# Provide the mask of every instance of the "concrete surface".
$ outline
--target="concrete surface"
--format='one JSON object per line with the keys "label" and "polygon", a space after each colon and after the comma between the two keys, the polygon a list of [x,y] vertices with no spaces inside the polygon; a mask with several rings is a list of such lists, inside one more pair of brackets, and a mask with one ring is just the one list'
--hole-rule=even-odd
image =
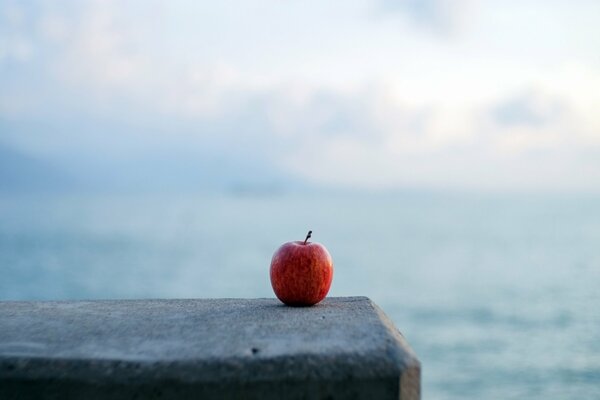
{"label": "concrete surface", "polygon": [[112,301],[16,302],[0,302],[0,399],[232,399],[236,398],[253,399],[420,399],[420,363],[402,336],[378,307],[366,297],[328,298],[316,306],[305,308],[286,307],[275,299],[120,300]]}

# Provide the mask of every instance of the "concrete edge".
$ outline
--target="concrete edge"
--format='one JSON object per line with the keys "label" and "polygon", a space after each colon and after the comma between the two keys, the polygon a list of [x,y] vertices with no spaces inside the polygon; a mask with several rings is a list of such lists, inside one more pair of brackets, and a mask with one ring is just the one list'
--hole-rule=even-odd
{"label": "concrete edge", "polygon": [[415,353],[409,345],[407,341],[391,320],[379,306],[370,299],[368,299],[370,305],[380,319],[385,328],[394,339],[399,342],[399,346],[393,346],[393,354],[397,364],[401,370],[399,380],[400,400],[419,400],[421,397],[421,364]]}

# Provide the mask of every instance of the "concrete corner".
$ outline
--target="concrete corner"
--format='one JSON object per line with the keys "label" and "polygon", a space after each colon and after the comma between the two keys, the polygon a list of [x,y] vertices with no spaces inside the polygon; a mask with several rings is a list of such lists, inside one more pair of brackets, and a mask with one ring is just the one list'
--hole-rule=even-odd
{"label": "concrete corner", "polygon": [[220,299],[41,302],[0,302],[0,399],[185,399],[192,398],[215,399],[355,399],[359,398],[415,400],[420,398],[420,363],[404,339],[380,308],[366,297],[327,298],[315,307],[301,308],[286,307],[274,299]]}

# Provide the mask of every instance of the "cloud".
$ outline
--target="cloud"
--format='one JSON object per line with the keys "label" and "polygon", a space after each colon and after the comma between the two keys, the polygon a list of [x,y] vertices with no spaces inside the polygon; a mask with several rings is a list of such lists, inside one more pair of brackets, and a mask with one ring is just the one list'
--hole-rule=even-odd
{"label": "cloud", "polygon": [[565,112],[565,105],[561,103],[560,99],[555,99],[549,98],[536,91],[527,91],[498,104],[492,111],[493,116],[498,124],[505,126],[522,126],[541,127],[552,123],[561,117],[561,113]]}
{"label": "cloud", "polygon": [[[256,64],[234,57],[240,52],[254,52],[255,59],[268,58],[271,53],[247,41],[214,41],[213,48],[229,48],[228,56],[202,53],[192,45],[187,53],[170,52],[170,47],[184,36],[177,28],[168,41],[161,41],[167,30],[159,28],[162,16],[150,10],[148,18],[132,18],[137,8],[127,8],[115,2],[73,3],[68,7],[29,13],[24,10],[11,26],[9,35],[22,37],[32,46],[27,68],[10,69],[1,77],[0,118],[12,121],[0,133],[0,138],[35,153],[40,152],[76,170],[123,174],[125,182],[163,180],[183,185],[191,181],[244,181],[263,176],[268,180],[297,180],[328,186],[392,188],[404,185],[488,187],[553,187],[600,184],[600,119],[594,106],[599,100],[600,72],[581,61],[544,68],[485,57],[458,45],[466,57],[458,57],[436,39],[419,39],[428,45],[407,47],[388,30],[358,24],[369,46],[352,49],[349,58],[310,58],[316,54],[299,50],[280,65]],[[428,29],[453,30],[465,11],[440,1],[388,3]],[[333,43],[331,54],[343,54],[343,45],[361,35]],[[392,66],[384,73],[364,67],[388,63]],[[199,35],[185,41],[186,45],[204,39]],[[371,43],[383,46],[371,53]],[[353,25],[345,19],[343,29]],[[268,36],[268,29],[256,36]]]}
{"label": "cloud", "polygon": [[453,34],[458,32],[463,29],[468,22],[471,13],[474,7],[473,1],[469,0],[381,0],[380,7],[381,12],[388,14],[396,14],[400,13],[405,16],[416,26],[441,34]]}
{"label": "cloud", "polygon": [[[597,118],[592,115],[582,118],[584,111],[571,102],[567,93],[554,93],[548,90],[522,88],[507,96],[501,96],[475,107],[449,104],[443,101],[412,106],[409,96],[393,95],[383,81],[380,85],[365,87],[352,93],[337,92],[308,95],[294,109],[277,115],[291,115],[286,132],[293,145],[293,151],[283,153],[279,161],[283,167],[308,180],[327,186],[343,185],[376,188],[390,188],[409,185],[481,188],[493,190],[522,189],[556,189],[563,187],[585,189],[600,184],[600,143],[597,136],[589,136],[585,119]],[[276,125],[286,125],[279,120]]]}
{"label": "cloud", "polygon": [[15,4],[8,4],[4,7],[0,8],[0,63],[12,62],[23,63],[31,59],[33,51],[32,44],[27,37],[20,32],[21,28],[25,25],[26,21],[25,15],[21,9]]}

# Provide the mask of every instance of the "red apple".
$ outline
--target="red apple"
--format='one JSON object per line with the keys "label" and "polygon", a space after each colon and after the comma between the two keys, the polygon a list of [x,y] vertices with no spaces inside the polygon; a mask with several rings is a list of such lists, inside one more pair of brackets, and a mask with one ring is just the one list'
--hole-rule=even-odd
{"label": "red apple", "polygon": [[333,264],[331,256],[325,247],[321,244],[308,241],[313,231],[309,231],[305,240],[285,243],[274,253],[271,263],[270,274],[271,283],[276,296],[284,303],[291,306],[311,306],[321,301],[327,294],[330,288],[333,276]]}

